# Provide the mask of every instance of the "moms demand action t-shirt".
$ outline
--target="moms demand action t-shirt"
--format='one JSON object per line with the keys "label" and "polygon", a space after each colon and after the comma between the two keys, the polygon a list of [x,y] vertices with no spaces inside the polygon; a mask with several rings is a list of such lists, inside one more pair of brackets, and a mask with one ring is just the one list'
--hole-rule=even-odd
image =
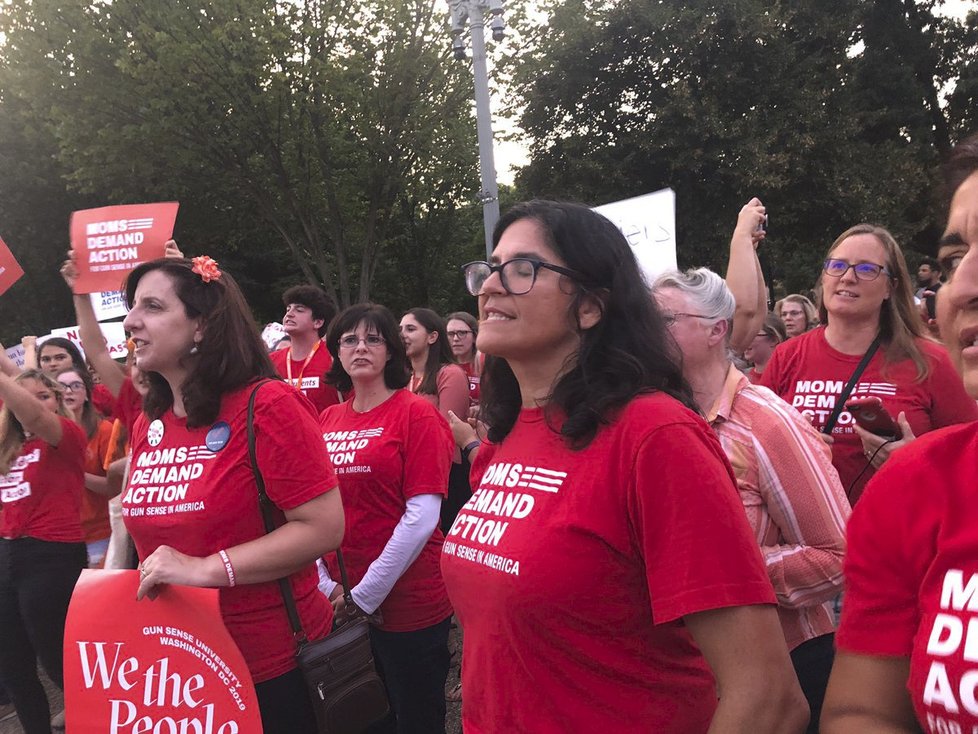
{"label": "moms demand action t-shirt", "polygon": [[[309,363],[305,365],[305,360],[291,360],[292,385],[301,391],[313,404],[317,415],[327,408],[340,402],[337,390],[325,382],[325,375],[332,366],[332,358],[325,344],[321,342]],[[288,363],[291,349],[282,349],[268,354],[271,360],[282,379],[288,382]]]}
{"label": "moms demand action t-shirt", "polygon": [[38,438],[26,440],[19,456],[13,461],[10,471],[5,475],[0,475],[0,537],[7,538],[31,537],[39,540],[70,543],[81,542],[83,538],[80,516],[82,496],[84,489],[84,467],[87,439],[82,429],[69,419],[58,416],[62,426],[62,437],[57,448]]}
{"label": "moms demand action t-shirt", "polygon": [[879,470],[853,512],[848,529],[848,549],[845,562],[846,592],[841,624],[835,638],[839,650],[874,656],[910,657],[908,689],[920,724],[925,732],[972,734],[978,730],[978,488],[978,424],[973,423],[934,432],[900,450]]}
{"label": "moms demand action t-shirt", "polygon": [[[168,411],[161,419],[150,421],[144,413],[137,418],[133,439],[129,483],[121,501],[124,520],[142,560],[164,543],[190,556],[205,557],[266,535],[248,454],[247,409],[253,383],[224,396],[218,418],[212,425],[188,429],[186,420]],[[255,403],[255,428],[257,459],[270,499],[281,511],[294,508],[336,487],[336,482],[308,403],[285,383],[271,380],[261,386]],[[277,581],[220,588],[221,611],[227,628],[241,650],[256,683],[274,678],[295,668],[295,645]],[[312,562],[290,577],[305,634],[312,640],[324,636],[330,628],[333,608],[317,588],[318,574]],[[285,521],[281,512],[276,512],[278,526]]]}
{"label": "moms demand action t-shirt", "polygon": [[[347,528],[341,548],[350,582],[354,587],[361,580],[372,562],[380,555],[405,511],[408,498],[424,494],[447,495],[448,477],[455,446],[448,424],[430,402],[405,390],[397,390],[389,399],[371,410],[361,413],[353,411],[352,400],[325,410],[320,418],[321,430],[341,488]],[[444,537],[437,525],[417,559],[398,580],[381,606],[384,630],[400,632],[422,629],[442,621],[452,613],[438,564]],[[331,579],[341,579],[334,555],[327,559]]]}
{"label": "moms demand action t-shirt", "polygon": [[547,423],[540,409],[526,409],[501,445],[482,444],[472,469],[473,496],[460,512],[445,541],[441,568],[464,634],[463,723],[467,734],[498,732],[644,732],[694,734],[708,730],[718,700],[713,675],[681,620],[687,614],[729,606],[776,603],[774,594],[740,501],[733,475],[714,434],[702,419],[662,393],[634,399],[611,425],[602,427],[587,448],[574,452]]}
{"label": "moms demand action t-shirt", "polygon": [[[877,396],[895,421],[903,410],[916,437],[936,428],[978,419],[978,405],[967,394],[943,347],[922,338],[916,341],[931,367],[928,377],[921,381],[916,380],[916,367],[911,359],[884,366],[884,347],[880,348],[870,361],[853,390],[850,398]],[[836,400],[864,355],[846,355],[832,348],[826,340],[823,326],[778,345],[759,382],[770,389],[808,418],[819,432],[824,427],[835,406]],[[868,463],[861,440],[853,428],[854,420],[848,410],[843,410],[833,431],[832,457],[843,486],[853,503],[859,498],[866,483],[875,471]]]}

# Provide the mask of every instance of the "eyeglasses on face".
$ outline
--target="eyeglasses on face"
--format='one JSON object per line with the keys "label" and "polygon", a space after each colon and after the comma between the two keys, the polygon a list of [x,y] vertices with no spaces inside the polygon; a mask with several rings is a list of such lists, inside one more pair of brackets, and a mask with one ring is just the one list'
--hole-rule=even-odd
{"label": "eyeglasses on face", "polygon": [[524,295],[532,289],[540,269],[544,268],[579,281],[583,280],[583,276],[575,271],[535,259],[527,258],[515,258],[499,264],[493,264],[483,261],[476,261],[465,264],[461,268],[465,278],[467,288],[471,295],[478,296],[482,291],[485,282],[494,272],[499,273],[501,285],[509,295]]}
{"label": "eyeglasses on face", "polygon": [[712,319],[716,317],[703,315],[680,312],[663,312],[662,316],[666,326],[670,327],[675,324],[675,322],[682,318]]}
{"label": "eyeglasses on face", "polygon": [[85,387],[84,383],[80,381],[76,381],[69,383],[61,383],[62,389],[66,392],[71,392],[71,393],[84,391]]}
{"label": "eyeglasses on face", "polygon": [[370,334],[362,338],[352,334],[342,336],[339,340],[339,347],[346,349],[354,349],[359,345],[361,341],[365,344],[367,348],[377,348],[387,345],[384,338],[375,334]]}
{"label": "eyeglasses on face", "polygon": [[461,339],[473,333],[471,330],[458,330],[454,331],[446,331],[447,336],[450,340]]}
{"label": "eyeglasses on face", "polygon": [[881,273],[885,273],[889,277],[892,275],[883,266],[865,262],[851,264],[844,260],[832,258],[824,260],[823,267],[823,271],[828,275],[832,277],[841,278],[851,267],[856,278],[865,281],[871,281],[877,279]]}

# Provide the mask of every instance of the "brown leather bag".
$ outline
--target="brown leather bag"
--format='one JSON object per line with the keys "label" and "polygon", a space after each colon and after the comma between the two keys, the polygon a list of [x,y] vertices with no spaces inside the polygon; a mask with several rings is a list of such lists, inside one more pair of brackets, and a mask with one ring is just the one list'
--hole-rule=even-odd
{"label": "brown leather bag", "polygon": [[[289,580],[283,577],[279,584],[292,629],[298,644],[297,662],[305,680],[316,717],[319,734],[360,734],[373,724],[388,716],[390,709],[386,689],[376,670],[369,638],[369,623],[363,615],[350,617],[336,626],[330,634],[319,640],[309,641],[303,631]],[[249,401],[247,421],[250,462],[255,477],[266,533],[275,529],[271,502],[267,495],[263,478],[257,464],[253,423],[255,397],[264,380],[253,389]],[[347,609],[355,609],[341,552],[338,548],[336,553],[341,575]]]}

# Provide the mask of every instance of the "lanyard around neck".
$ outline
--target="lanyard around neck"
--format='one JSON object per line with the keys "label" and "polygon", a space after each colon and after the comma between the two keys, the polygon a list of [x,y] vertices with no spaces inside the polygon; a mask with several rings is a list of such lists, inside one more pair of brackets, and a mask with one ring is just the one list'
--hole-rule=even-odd
{"label": "lanyard around neck", "polygon": [[[318,340],[310,353],[305,360],[299,372],[298,379],[294,382],[295,386],[301,389],[301,383],[304,372],[319,348],[322,344],[322,342]],[[292,372],[292,349],[290,346],[287,357],[287,378],[290,383],[293,383]]]}

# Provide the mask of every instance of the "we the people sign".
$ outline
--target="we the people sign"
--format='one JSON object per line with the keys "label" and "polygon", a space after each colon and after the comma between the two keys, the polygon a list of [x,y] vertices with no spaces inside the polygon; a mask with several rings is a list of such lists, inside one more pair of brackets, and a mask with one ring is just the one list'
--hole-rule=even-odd
{"label": "we the people sign", "polygon": [[164,587],[155,600],[135,601],[139,578],[137,571],[85,570],[74,589],[65,630],[64,667],[66,731],[72,734],[261,734],[262,728],[253,684],[242,656],[221,621],[217,590],[174,586]]}
{"label": "we the people sign", "polygon": [[6,291],[25,273],[5,243],[0,238],[0,296]]}
{"label": "we the people sign", "polygon": [[171,238],[179,204],[175,202],[115,206],[74,212],[70,221],[71,240],[78,275],[74,288],[75,294],[86,294],[106,291],[118,291],[128,273],[141,263],[164,256],[165,242]]}

